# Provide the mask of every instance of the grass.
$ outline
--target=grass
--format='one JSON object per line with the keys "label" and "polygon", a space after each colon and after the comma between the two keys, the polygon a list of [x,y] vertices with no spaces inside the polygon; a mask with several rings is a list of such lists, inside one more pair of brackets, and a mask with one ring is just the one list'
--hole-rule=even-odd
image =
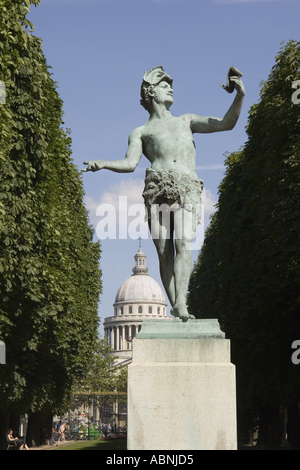
{"label": "grass", "polygon": [[127,443],[126,439],[106,439],[108,440],[81,441],[68,445],[62,446],[61,448],[53,449],[54,450],[100,450],[105,451],[120,450],[127,451]]}

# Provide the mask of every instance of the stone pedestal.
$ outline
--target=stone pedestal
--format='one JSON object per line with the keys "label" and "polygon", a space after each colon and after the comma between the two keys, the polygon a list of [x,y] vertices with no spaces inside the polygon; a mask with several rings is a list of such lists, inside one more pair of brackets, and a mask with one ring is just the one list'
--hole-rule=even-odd
{"label": "stone pedestal", "polygon": [[237,450],[235,366],[230,362],[230,341],[225,339],[217,320],[195,320],[184,323],[180,321],[162,321],[144,320],[141,331],[133,342],[133,361],[128,370],[128,450]]}

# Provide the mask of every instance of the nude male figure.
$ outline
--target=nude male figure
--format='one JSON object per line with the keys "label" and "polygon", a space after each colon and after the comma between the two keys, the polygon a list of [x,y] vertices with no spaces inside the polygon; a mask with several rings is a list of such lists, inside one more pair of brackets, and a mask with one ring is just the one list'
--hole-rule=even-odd
{"label": "nude male figure", "polygon": [[[199,207],[201,203],[201,193],[203,189],[203,182],[199,180],[196,171],[196,149],[192,134],[218,132],[233,129],[240,115],[245,92],[240,73],[233,77],[231,67],[230,81],[235,87],[237,93],[231,106],[223,118],[203,117],[193,114],[186,114],[176,118],[171,115],[170,108],[173,103],[173,80],[164,71],[163,67],[156,67],[144,75],[141,91],[141,103],[150,115],[149,120],[142,126],[137,128],[130,134],[128,148],[125,159],[113,161],[94,160],[84,162],[87,166],[86,171],[97,171],[103,169],[124,173],[133,172],[137,166],[143,153],[152,165],[146,172],[145,189],[143,195],[148,213],[149,228],[158,253],[162,281],[172,307],[171,314],[185,321],[195,318],[187,312],[186,297],[192,266],[192,257],[190,245],[195,233],[197,224],[200,220]],[[171,223],[168,230],[160,213],[151,217],[149,213],[154,204],[158,205],[165,204],[172,209],[174,205],[181,208],[181,214],[176,209],[171,215]]]}

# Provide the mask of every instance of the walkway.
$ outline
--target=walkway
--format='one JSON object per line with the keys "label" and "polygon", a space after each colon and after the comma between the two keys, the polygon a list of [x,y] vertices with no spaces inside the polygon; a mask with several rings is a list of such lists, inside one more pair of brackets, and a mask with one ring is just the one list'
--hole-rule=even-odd
{"label": "walkway", "polygon": [[60,447],[62,447],[66,445],[69,445],[76,442],[77,441],[72,440],[68,440],[70,441],[65,441],[57,443],[57,442],[53,445],[45,445],[38,447],[33,447],[28,450],[56,450]]}

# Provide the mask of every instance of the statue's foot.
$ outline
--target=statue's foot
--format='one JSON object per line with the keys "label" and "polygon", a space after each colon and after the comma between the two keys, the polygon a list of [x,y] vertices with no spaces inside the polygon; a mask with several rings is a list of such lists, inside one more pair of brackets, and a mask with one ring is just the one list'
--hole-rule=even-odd
{"label": "statue's foot", "polygon": [[195,317],[194,316],[189,314],[185,304],[184,302],[179,302],[175,304],[171,310],[171,315],[180,319],[184,322],[188,321],[190,319],[195,319]]}

